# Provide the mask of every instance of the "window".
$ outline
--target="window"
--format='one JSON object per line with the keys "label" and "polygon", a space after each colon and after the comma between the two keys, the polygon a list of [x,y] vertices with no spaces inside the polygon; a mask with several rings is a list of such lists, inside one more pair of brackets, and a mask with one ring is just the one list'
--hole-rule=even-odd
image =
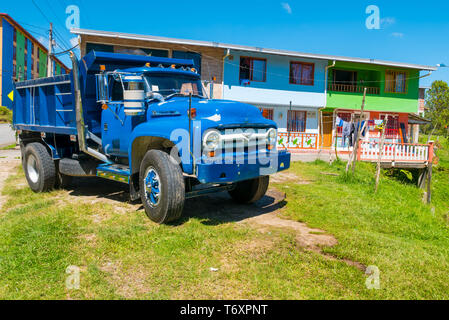
{"label": "window", "polygon": [[306,130],[306,111],[288,111],[288,117],[287,130],[290,132],[305,132]]}
{"label": "window", "polygon": [[113,88],[111,90],[111,101],[124,101],[123,88],[121,81],[119,79],[115,80],[112,76],[109,79],[109,88]]}
{"label": "window", "polygon": [[313,86],[314,84],[314,63],[292,62],[290,64],[290,83],[293,84],[305,85],[309,85]]}
{"label": "window", "polygon": [[334,70],[333,73],[333,84],[349,85],[353,86],[357,84],[357,72],[355,71],[338,70]]}
{"label": "window", "polygon": [[406,72],[394,71],[392,71],[388,70],[387,72],[386,70],[385,85],[385,92],[388,93],[406,93]]}
{"label": "window", "polygon": [[167,96],[172,94],[177,93],[184,95],[188,95],[190,94],[203,96],[202,87],[200,79],[196,77],[176,75],[171,76],[156,74],[150,74],[146,76],[151,91],[156,92],[164,96]]}
{"label": "window", "polygon": [[275,110],[271,109],[260,108],[261,111],[264,118],[271,120],[275,119],[274,118],[274,111]]}
{"label": "window", "polygon": [[247,80],[261,82],[266,82],[266,68],[267,64],[266,59],[262,59],[245,57],[240,57],[240,80]]}
{"label": "window", "polygon": [[[388,138],[392,139],[393,138],[397,138],[399,135],[399,120],[398,116],[393,115],[389,115],[388,119],[388,123],[385,132],[385,137]],[[385,120],[386,115],[380,115],[380,120]]]}
{"label": "window", "polygon": [[90,53],[93,50],[103,52],[110,52],[110,53],[114,52],[114,47],[110,45],[99,44],[93,43],[86,43],[86,53]]}
{"label": "window", "polygon": [[169,51],[167,50],[153,49],[142,48],[128,47],[119,47],[114,51],[117,53],[148,56],[159,57],[168,57],[169,55]]}

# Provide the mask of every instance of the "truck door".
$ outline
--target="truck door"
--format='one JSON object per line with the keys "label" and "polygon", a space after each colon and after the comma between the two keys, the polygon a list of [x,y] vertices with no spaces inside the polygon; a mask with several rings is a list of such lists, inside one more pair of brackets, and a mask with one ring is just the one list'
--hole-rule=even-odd
{"label": "truck door", "polygon": [[104,152],[108,155],[120,156],[127,157],[127,139],[130,134],[129,121],[125,115],[124,110],[124,103],[123,88],[120,79],[109,76],[108,83],[109,98],[107,103],[103,104],[102,109],[102,115],[101,119],[102,123],[102,143]]}
{"label": "truck door", "polygon": [[134,128],[139,124],[145,121],[145,94],[143,80],[142,76],[132,75],[111,75],[108,80],[109,96],[108,103],[103,105],[102,116],[103,149],[106,154],[121,157],[128,157],[129,138]]}

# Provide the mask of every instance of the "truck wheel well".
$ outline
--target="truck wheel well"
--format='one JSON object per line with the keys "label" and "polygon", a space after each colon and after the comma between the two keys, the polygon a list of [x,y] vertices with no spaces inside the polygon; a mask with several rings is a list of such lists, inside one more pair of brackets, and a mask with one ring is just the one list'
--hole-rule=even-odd
{"label": "truck wheel well", "polygon": [[161,150],[166,152],[170,154],[173,148],[176,148],[175,144],[171,141],[167,139],[159,137],[153,137],[140,137],[135,139],[132,144],[131,159],[131,166],[132,170],[131,174],[139,173],[140,169],[140,165],[144,157],[149,150]]}

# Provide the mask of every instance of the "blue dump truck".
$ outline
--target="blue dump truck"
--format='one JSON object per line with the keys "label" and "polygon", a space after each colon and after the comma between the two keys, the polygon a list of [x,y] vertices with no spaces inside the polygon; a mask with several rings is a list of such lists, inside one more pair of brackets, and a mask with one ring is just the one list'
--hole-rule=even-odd
{"label": "blue dump truck", "polygon": [[19,134],[24,172],[30,188],[35,192],[43,192],[67,186],[72,177],[84,177],[95,176],[128,184],[132,201],[141,199],[149,218],[158,223],[167,223],[181,217],[186,199],[216,192],[227,191],[234,200],[240,203],[252,203],[262,198],[266,193],[269,183],[269,175],[289,168],[291,155],[286,151],[277,149],[277,129],[274,122],[263,117],[259,109],[251,105],[225,100],[212,100],[205,96],[205,90],[192,60],[173,59],[99,52],[92,51],[79,61],[71,52],[73,68],[71,74],[14,83],[13,125]]}

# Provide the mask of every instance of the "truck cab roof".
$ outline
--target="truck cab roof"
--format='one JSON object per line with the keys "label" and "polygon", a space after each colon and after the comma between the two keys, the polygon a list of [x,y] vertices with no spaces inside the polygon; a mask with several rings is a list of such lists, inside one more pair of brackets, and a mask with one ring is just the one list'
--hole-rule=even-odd
{"label": "truck cab roof", "polygon": [[171,67],[165,68],[161,66],[159,67],[144,67],[132,68],[117,70],[115,71],[127,73],[146,74],[156,73],[160,74],[162,73],[166,74],[179,75],[188,76],[196,78],[200,78],[200,75],[196,72],[191,70],[191,68],[173,68]]}

